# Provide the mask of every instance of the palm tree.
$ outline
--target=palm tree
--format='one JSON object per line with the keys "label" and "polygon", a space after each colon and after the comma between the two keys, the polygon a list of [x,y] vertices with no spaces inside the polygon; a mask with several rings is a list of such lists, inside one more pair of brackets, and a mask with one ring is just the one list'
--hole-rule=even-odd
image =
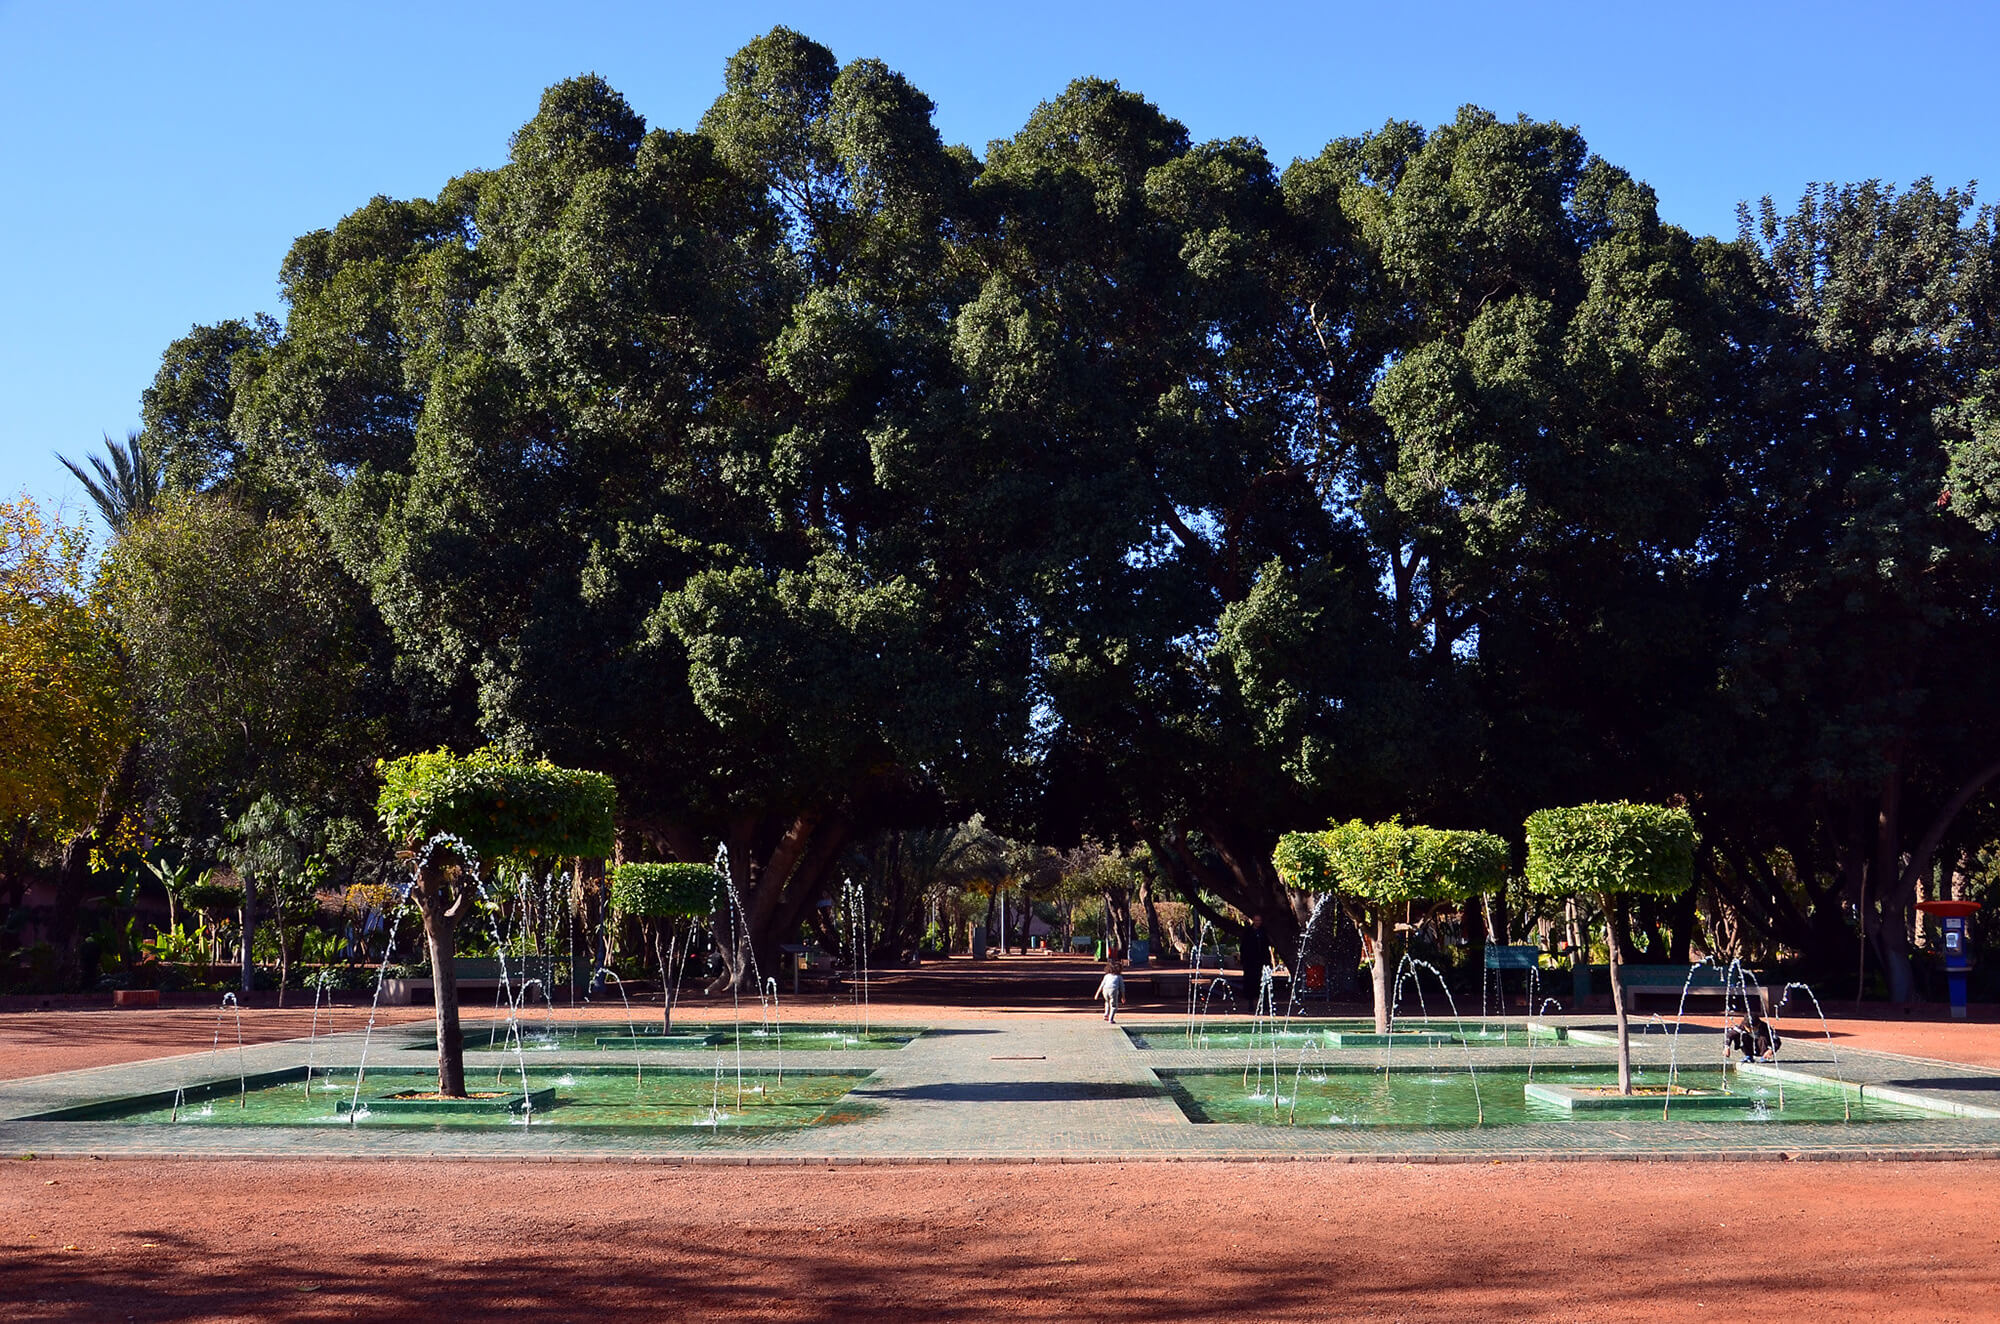
{"label": "palm tree", "polygon": [[151,512],[160,494],[162,478],[161,465],[147,452],[142,431],[131,431],[123,446],[106,436],[104,441],[111,461],[99,456],[89,456],[90,467],[96,472],[94,478],[76,462],[58,453],[57,458],[84,486],[115,535],[123,532],[130,522],[142,518]]}

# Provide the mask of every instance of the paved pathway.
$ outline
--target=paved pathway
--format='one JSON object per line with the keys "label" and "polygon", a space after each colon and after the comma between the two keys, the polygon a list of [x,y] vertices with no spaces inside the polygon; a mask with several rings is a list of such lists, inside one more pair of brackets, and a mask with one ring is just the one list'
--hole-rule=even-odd
{"label": "paved pathway", "polygon": [[[1865,1124],[1707,1124],[1653,1120],[1420,1129],[1196,1124],[1176,1104],[1155,1069],[1239,1068],[1245,1051],[1141,1048],[1120,1029],[1086,1017],[1018,1017],[975,1020],[928,1017],[931,1032],[897,1051],[785,1053],[787,1070],[824,1066],[873,1071],[849,1094],[857,1118],[841,1124],[753,1134],[693,1127],[624,1134],[546,1127],[446,1131],[406,1128],[167,1126],[34,1118],[53,1110],[234,1076],[238,1059],[235,1049],[0,1082],[0,1154],[143,1156],[614,1158],[703,1163],[1060,1162],[1201,1158],[1433,1161],[1592,1157],[1775,1158],[2000,1157],[2000,1072],[1873,1052],[1843,1052],[1836,1073],[1852,1086],[1971,1115]],[[250,1046],[240,1056],[248,1073],[295,1070],[307,1061],[350,1068],[361,1059],[360,1034]],[[1606,1063],[1602,1018],[1572,1017],[1572,1040],[1534,1048],[1537,1064]],[[368,1054],[371,1067],[422,1067],[430,1056],[410,1047],[428,1032],[419,1026],[378,1031]],[[1837,1069],[1825,1045],[1796,1040],[1787,1045],[1783,1070],[1831,1082]],[[1396,1049],[1398,1063],[1462,1070],[1465,1049]],[[620,1063],[619,1054],[535,1053],[530,1070]],[[1714,1034],[1690,1032],[1680,1045],[1683,1059],[1713,1070]],[[1649,1066],[1666,1066],[1672,1045],[1657,1033],[1636,1040],[1635,1057]],[[1473,1057],[1481,1069],[1522,1065],[1525,1048],[1481,1048]],[[647,1068],[710,1068],[706,1053],[652,1053]],[[488,1069],[512,1059],[474,1053],[468,1065]],[[745,1053],[752,1071],[774,1066],[774,1054]],[[1340,1054],[1363,1066],[1379,1061],[1379,1049]]]}

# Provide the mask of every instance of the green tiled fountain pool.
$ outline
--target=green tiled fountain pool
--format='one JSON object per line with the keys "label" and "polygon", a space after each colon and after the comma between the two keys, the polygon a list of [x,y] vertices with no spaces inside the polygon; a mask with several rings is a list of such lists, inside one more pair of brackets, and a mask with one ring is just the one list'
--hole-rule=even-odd
{"label": "green tiled fountain pool", "polygon": [[314,1072],[309,1087],[303,1069],[212,1081],[184,1089],[54,1110],[34,1120],[101,1121],[165,1127],[326,1127],[481,1129],[516,1126],[645,1130],[669,1128],[790,1129],[854,1120],[867,1110],[841,1102],[869,1070],[802,1070],[745,1072],[742,1076],[708,1069],[567,1067],[529,1070],[526,1081],[534,1110],[523,1109],[522,1077],[517,1070],[467,1072],[470,1101],[451,1101],[444,1107],[413,1097],[436,1089],[436,1073],[428,1070],[370,1068],[357,1094],[353,1069]]}
{"label": "green tiled fountain pool", "polygon": [[[821,1023],[803,1023],[778,1027],[687,1022],[665,1030],[658,1022],[629,1025],[621,1022],[549,1023],[524,1018],[520,1024],[520,1048],[527,1053],[566,1052],[698,1051],[704,1049],[741,1047],[744,1051],[823,1052],[896,1050],[923,1034],[923,1027]],[[465,1051],[513,1053],[516,1048],[507,1025],[498,1021],[462,1029],[462,1040]],[[407,1041],[401,1046],[409,1051],[436,1052],[436,1038],[432,1034]]]}
{"label": "green tiled fountain pool", "polygon": [[1567,1037],[1564,1027],[1537,1023],[1437,1019],[1396,1021],[1390,1036],[1385,1041],[1369,1019],[1296,1019],[1271,1022],[1255,1027],[1244,1021],[1223,1021],[1135,1024],[1123,1027],[1137,1047],[1151,1049],[1244,1049],[1251,1046],[1287,1048],[1356,1048],[1394,1046],[1433,1047],[1463,1043],[1475,1047],[1524,1047],[1531,1037],[1539,1044]]}
{"label": "green tiled fountain pool", "polygon": [[[1416,1068],[1394,1072],[1308,1063],[1302,1073],[1287,1062],[1275,1075],[1267,1064],[1223,1069],[1161,1070],[1157,1073],[1187,1118],[1197,1123],[1424,1128],[1468,1128],[1483,1124],[1489,1127],[1528,1123],[1613,1124],[1637,1129],[1661,1118],[1661,1100],[1616,1110],[1572,1109],[1533,1096],[1529,1083],[1589,1091],[1616,1086],[1615,1066],[1556,1066],[1537,1068],[1531,1078],[1525,1069],[1467,1071]],[[1936,1119],[1935,1112],[1869,1098],[1847,1101],[1838,1085],[1809,1085],[1733,1074],[1725,1089],[1717,1071],[1680,1072],[1676,1087],[1698,1092],[1675,1099],[1671,1120],[1705,1125],[1810,1124],[1844,1125]],[[1639,1072],[1636,1086],[1664,1087],[1666,1071]]]}

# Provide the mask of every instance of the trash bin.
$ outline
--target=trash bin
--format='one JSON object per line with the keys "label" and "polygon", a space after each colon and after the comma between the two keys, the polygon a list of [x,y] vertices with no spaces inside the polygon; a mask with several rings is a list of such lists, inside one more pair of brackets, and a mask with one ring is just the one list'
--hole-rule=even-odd
{"label": "trash bin", "polygon": [[1135,940],[1131,943],[1128,953],[1128,965],[1132,968],[1147,967],[1149,954],[1149,940]]}

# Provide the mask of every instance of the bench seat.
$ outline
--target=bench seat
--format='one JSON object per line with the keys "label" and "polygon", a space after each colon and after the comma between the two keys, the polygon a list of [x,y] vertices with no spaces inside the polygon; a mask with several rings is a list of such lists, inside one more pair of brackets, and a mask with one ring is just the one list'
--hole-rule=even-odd
{"label": "bench seat", "polygon": [[[1726,992],[1743,994],[1758,1000],[1762,1015],[1769,1016],[1773,1003],[1773,994],[1783,986],[1758,982],[1753,971],[1742,984],[1733,984],[1726,990],[1722,973],[1708,966],[1628,965],[1620,967],[1632,1010],[1637,1010],[1639,997],[1660,994],[1672,1000],[1678,1009],[1683,987],[1689,1000],[1699,997],[1723,997]],[[1695,971],[1691,981],[1689,976],[1690,968]]]}

